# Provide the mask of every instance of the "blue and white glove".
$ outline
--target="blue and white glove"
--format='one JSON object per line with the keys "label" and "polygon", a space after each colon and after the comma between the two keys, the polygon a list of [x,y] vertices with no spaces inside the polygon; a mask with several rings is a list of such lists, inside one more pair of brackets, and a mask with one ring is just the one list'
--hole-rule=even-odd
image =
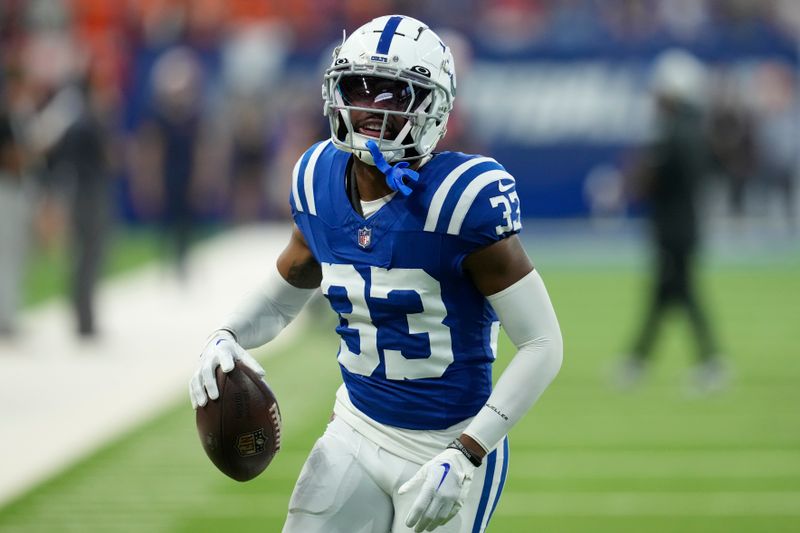
{"label": "blue and white glove", "polygon": [[460,450],[448,448],[422,466],[412,478],[400,487],[399,494],[404,494],[416,490],[418,494],[406,518],[405,523],[407,527],[414,527],[414,532],[431,531],[447,522],[455,516],[461,508],[468,494],[474,472],[476,468]]}
{"label": "blue and white glove", "polygon": [[189,391],[193,408],[205,406],[209,399],[216,400],[219,396],[219,392],[216,379],[216,367],[220,366],[225,373],[230,372],[235,367],[235,361],[239,361],[250,368],[261,376],[265,376],[265,371],[255,359],[237,343],[232,334],[226,330],[218,330],[211,335],[202,352],[197,370],[190,381]]}

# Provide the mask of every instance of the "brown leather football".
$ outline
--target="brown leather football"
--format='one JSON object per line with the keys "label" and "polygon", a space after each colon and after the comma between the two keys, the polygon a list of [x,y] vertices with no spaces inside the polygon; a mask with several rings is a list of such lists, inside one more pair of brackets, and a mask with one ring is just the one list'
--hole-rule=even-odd
{"label": "brown leather football", "polygon": [[200,440],[208,456],[220,471],[237,481],[251,480],[265,470],[279,450],[281,442],[281,417],[276,398],[262,377],[248,367],[237,361],[233,371],[224,374],[218,366],[215,375],[220,393],[218,400],[211,400],[203,407],[198,407],[196,411],[196,423]]}

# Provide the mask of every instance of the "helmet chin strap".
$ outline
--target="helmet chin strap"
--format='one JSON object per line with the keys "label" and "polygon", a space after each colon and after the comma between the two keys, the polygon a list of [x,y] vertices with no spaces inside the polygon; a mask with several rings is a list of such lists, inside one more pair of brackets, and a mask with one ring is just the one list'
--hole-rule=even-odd
{"label": "helmet chin strap", "polygon": [[377,144],[373,141],[367,141],[366,146],[371,154],[376,167],[385,175],[386,183],[392,190],[397,191],[406,196],[410,195],[412,191],[411,185],[416,184],[419,178],[419,173],[410,169],[408,161],[401,161],[393,166],[388,163],[381,152]]}

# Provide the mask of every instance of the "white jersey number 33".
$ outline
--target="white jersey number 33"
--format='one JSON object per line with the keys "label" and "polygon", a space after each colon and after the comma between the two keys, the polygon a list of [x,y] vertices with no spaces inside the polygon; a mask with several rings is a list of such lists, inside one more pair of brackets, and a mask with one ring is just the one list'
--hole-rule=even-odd
{"label": "white jersey number 33", "polygon": [[369,302],[389,300],[393,291],[411,291],[419,295],[423,308],[422,312],[406,314],[409,335],[427,333],[431,355],[426,358],[406,358],[400,350],[383,347],[386,377],[393,380],[432,378],[441,377],[454,359],[449,328],[443,323],[447,313],[441,297],[441,290],[439,282],[421,269],[407,269],[397,268],[389,270],[374,266],[370,267],[371,284],[367,295],[366,281],[353,265],[322,263],[323,278],[321,286],[323,294],[330,298],[333,287],[343,289],[352,308],[348,310],[337,310],[343,322],[347,321],[347,328],[358,332],[360,352],[354,354],[342,337],[338,361],[351,373],[370,376],[380,364],[378,340],[378,330],[372,321]]}

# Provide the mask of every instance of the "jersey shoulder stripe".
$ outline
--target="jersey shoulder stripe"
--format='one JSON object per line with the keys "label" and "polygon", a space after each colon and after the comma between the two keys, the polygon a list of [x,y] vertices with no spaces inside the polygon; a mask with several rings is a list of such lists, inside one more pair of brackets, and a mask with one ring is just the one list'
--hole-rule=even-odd
{"label": "jersey shoulder stripe", "polygon": [[330,139],[320,142],[314,145],[305,152],[298,160],[293,170],[292,179],[292,195],[291,199],[295,209],[299,212],[307,211],[310,215],[317,215],[316,203],[314,191],[314,174],[316,166],[320,156],[327,147],[331,145]]}
{"label": "jersey shoulder stripe", "polygon": [[446,153],[441,155],[447,157],[441,169],[436,172],[440,178],[433,183],[438,182],[429,205],[424,226],[424,231],[436,232],[437,228],[446,229],[446,223],[451,219],[451,211],[469,183],[476,177],[486,172],[497,170],[503,170],[502,166],[492,158],[479,156],[468,156],[461,154]]}
{"label": "jersey shoulder stripe", "polygon": [[331,144],[330,140],[319,143],[316,148],[315,148],[305,169],[304,180],[304,184],[306,199],[310,214],[317,215],[314,191],[314,172],[321,153]]}
{"label": "jersey shoulder stripe", "polygon": [[459,198],[455,208],[451,215],[450,222],[448,226],[447,233],[453,235],[459,235],[466,216],[481,191],[491,183],[498,182],[502,179],[513,181],[513,177],[504,170],[491,170],[481,174],[476,177],[468,184]]}
{"label": "jersey shoulder stripe", "polygon": [[299,179],[299,172],[303,159],[302,155],[297,161],[293,168],[292,175],[292,193],[291,202],[296,211],[300,212],[304,211],[300,200],[298,183]]}
{"label": "jersey shoulder stripe", "polygon": [[448,173],[437,189],[430,204],[424,227],[424,231],[435,231],[443,206],[448,194],[460,177],[473,167],[482,163],[489,162],[497,163],[494,159],[486,157],[477,157],[463,162]]}

